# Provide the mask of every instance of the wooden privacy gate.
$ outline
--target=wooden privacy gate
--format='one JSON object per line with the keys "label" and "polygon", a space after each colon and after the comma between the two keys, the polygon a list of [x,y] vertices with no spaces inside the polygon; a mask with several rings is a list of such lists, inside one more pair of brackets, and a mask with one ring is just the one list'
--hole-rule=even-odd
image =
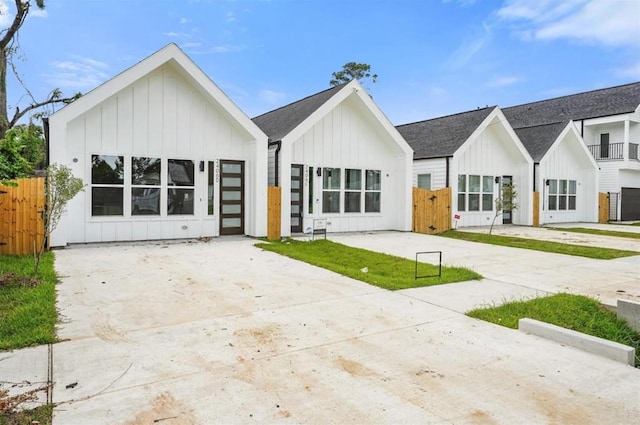
{"label": "wooden privacy gate", "polygon": [[44,235],[44,228],[43,213],[45,206],[45,178],[20,179],[16,180],[17,188],[0,184],[0,255],[22,255],[33,254],[43,241]]}
{"label": "wooden privacy gate", "polygon": [[439,234],[451,229],[451,187],[432,191],[415,187],[413,189],[413,224],[412,228],[413,232],[431,234]]}
{"label": "wooden privacy gate", "polygon": [[281,188],[274,186],[268,186],[268,209],[267,236],[268,240],[280,240],[281,236]]}
{"label": "wooden privacy gate", "polygon": [[608,223],[610,216],[610,205],[609,194],[600,192],[599,195],[599,199],[598,222],[600,223]]}

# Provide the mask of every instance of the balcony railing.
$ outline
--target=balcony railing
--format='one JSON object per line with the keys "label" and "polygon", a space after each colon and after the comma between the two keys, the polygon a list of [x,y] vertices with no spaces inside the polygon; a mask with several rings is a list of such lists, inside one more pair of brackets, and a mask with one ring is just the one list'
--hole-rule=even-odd
{"label": "balcony railing", "polygon": [[629,146],[629,159],[632,160],[640,160],[640,144],[630,143]]}
{"label": "balcony railing", "polygon": [[[611,143],[607,145],[589,145],[588,147],[591,153],[596,160],[615,160],[624,159],[623,153],[623,149],[624,143]],[[636,148],[636,158],[637,156],[637,146]]]}

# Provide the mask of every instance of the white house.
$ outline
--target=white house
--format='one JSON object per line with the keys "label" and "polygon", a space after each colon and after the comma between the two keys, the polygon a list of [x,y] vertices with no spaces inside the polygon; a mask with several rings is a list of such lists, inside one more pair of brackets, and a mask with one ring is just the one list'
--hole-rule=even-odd
{"label": "white house", "polygon": [[639,82],[515,106],[503,110],[514,128],[532,127],[569,121],[573,120],[578,132],[600,168],[599,177],[599,191],[610,193],[610,220],[640,220],[640,82]]}
{"label": "white house", "polygon": [[539,224],[570,222],[598,222],[598,167],[572,121],[529,127],[514,130],[531,155],[534,162],[534,190],[540,197],[538,208]]}
{"label": "white house", "polygon": [[354,80],[348,84],[337,86],[254,118],[254,122],[269,136],[269,184],[281,187],[282,218],[281,222],[282,236],[308,231],[321,220],[326,220],[327,232],[386,230],[410,231],[412,222],[411,191],[412,150],[358,82]]}
{"label": "white house", "polygon": [[498,220],[504,224],[531,225],[533,220],[532,208],[533,192],[533,160],[509,124],[499,107],[495,106],[414,123],[396,126],[400,133],[414,150],[413,185],[433,190],[448,187],[452,187],[452,220],[458,216],[457,227],[487,225],[491,223],[496,214],[495,199],[501,195],[503,185],[513,182],[518,193],[517,200],[519,207],[514,211],[505,211]]}
{"label": "white house", "polygon": [[52,115],[49,120],[50,162],[70,165],[74,174],[86,183],[85,191],[71,201],[67,213],[52,236],[51,242],[54,247],[72,243],[188,238],[229,234],[266,235],[267,137],[174,43],[163,48]]}

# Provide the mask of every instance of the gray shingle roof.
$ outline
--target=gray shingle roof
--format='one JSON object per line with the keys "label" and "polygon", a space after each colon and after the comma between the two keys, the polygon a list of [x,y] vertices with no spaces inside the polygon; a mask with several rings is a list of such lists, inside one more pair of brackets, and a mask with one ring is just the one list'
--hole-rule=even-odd
{"label": "gray shingle roof", "polygon": [[268,136],[270,141],[279,141],[294,129],[332,97],[343,88],[347,84],[343,84],[323,91],[274,110],[253,118],[252,121]]}
{"label": "gray shingle roof", "polygon": [[396,128],[414,151],[414,160],[452,156],[455,152],[471,135],[496,107],[494,106],[461,113],[423,121],[396,126]]}
{"label": "gray shingle roof", "polygon": [[502,110],[514,129],[567,121],[603,117],[633,112],[640,104],[640,82],[581,93],[505,108]]}
{"label": "gray shingle roof", "polygon": [[564,122],[554,123],[537,126],[521,128],[515,130],[516,134],[524,145],[535,162],[539,162],[547,152],[552,145],[569,122]]}

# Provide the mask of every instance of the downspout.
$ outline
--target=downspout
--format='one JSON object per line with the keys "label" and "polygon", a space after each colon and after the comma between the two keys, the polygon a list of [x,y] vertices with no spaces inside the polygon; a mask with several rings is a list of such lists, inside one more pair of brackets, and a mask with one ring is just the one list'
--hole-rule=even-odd
{"label": "downspout", "polygon": [[445,157],[446,165],[446,170],[445,175],[446,173],[446,178],[445,187],[449,187],[450,185],[450,165],[449,161],[450,157]]}
{"label": "downspout", "polygon": [[269,141],[268,143],[268,147],[274,146],[278,146],[276,147],[275,156],[275,173],[274,182],[276,187],[279,186],[279,153],[281,149],[282,142],[283,141],[280,140],[276,141]]}
{"label": "downspout", "polygon": [[539,163],[534,162],[533,167],[533,190],[535,193],[536,189],[536,165],[539,165]]}
{"label": "downspout", "polygon": [[49,121],[48,117],[44,117],[43,119],[42,117],[43,125],[43,129],[45,141],[45,170],[50,164],[50,150],[49,127]]}

